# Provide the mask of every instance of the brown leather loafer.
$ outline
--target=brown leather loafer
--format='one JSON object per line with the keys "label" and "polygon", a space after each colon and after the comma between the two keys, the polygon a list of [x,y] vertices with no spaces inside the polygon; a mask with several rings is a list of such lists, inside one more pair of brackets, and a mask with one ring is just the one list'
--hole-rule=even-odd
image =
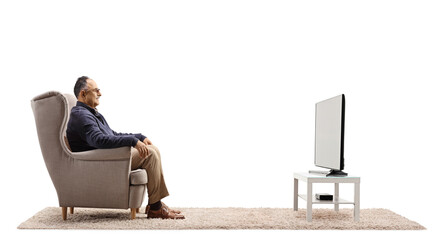
{"label": "brown leather loafer", "polygon": [[[162,206],[163,204],[167,209],[168,207],[169,212],[177,214],[181,214],[181,211],[177,210],[170,209],[167,205],[162,202]],[[147,205],[145,209],[145,214],[148,214],[149,208],[150,210],[150,205]]]}
{"label": "brown leather loafer", "polygon": [[162,206],[163,204],[167,209],[168,207],[169,212],[177,214],[181,214],[181,211],[178,210],[170,209],[167,205],[162,202]]}
{"label": "brown leather loafer", "polygon": [[150,209],[148,209],[147,218],[153,218],[170,219],[184,219],[186,218],[182,215],[177,214],[169,211],[168,207],[162,203],[162,206],[160,210],[154,211]]}

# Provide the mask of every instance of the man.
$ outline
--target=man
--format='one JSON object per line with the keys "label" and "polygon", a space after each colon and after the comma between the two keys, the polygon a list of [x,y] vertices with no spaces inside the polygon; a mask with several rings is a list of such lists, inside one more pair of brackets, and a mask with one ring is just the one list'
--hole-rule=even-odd
{"label": "man", "polygon": [[84,151],[95,149],[104,149],[131,146],[132,162],[132,169],[144,168],[147,171],[148,179],[147,185],[149,202],[145,211],[149,218],[178,219],[184,219],[180,211],[169,209],[165,204],[161,202],[161,199],[169,195],[164,179],[161,164],[161,157],[158,149],[148,138],[141,134],[119,133],[112,130],[101,113],[99,113],[96,108],[99,104],[99,100],[101,93],[95,81],[85,76],[78,78],[74,88],[74,93],[78,100],[76,105],[72,108],[67,128],[67,137],[71,148],[73,152]]}

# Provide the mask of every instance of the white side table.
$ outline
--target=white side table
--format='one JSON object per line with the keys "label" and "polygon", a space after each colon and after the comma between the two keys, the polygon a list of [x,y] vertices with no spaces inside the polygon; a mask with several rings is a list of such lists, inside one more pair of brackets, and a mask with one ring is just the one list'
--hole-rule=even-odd
{"label": "white side table", "polygon": [[[359,222],[360,216],[360,177],[353,176],[337,177],[326,177],[325,175],[305,173],[301,172],[295,172],[294,175],[294,211],[298,211],[298,197],[299,197],[305,200],[307,204],[307,212],[306,217],[308,222],[312,222],[312,204],[334,204],[334,210],[337,211],[339,210],[339,204],[354,204],[354,220]],[[313,194],[312,189],[312,183],[334,183],[334,196],[332,201],[324,200],[317,200]],[[339,183],[354,183],[354,201],[349,201],[339,198]],[[307,194],[298,194],[298,182],[299,180],[303,181],[307,183]]]}

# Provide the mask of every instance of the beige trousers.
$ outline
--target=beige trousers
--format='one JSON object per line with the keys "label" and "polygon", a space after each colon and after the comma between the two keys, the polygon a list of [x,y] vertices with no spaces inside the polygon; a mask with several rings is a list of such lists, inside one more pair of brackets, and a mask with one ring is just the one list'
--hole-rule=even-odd
{"label": "beige trousers", "polygon": [[148,181],[147,185],[148,195],[149,200],[148,201],[149,204],[155,203],[165,197],[169,195],[164,179],[161,161],[160,153],[157,147],[153,145],[147,145],[148,151],[149,149],[149,154],[144,158],[141,157],[137,149],[133,148],[131,149],[132,159],[131,169],[145,169],[147,172]]}

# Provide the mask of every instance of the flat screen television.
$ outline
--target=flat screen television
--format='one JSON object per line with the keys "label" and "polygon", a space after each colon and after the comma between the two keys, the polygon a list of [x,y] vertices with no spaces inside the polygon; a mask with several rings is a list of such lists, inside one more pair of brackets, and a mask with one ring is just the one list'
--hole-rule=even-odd
{"label": "flat screen television", "polygon": [[347,173],[343,172],[344,166],[344,143],[345,121],[345,96],[343,94],[317,103],[315,104],[315,143],[314,162],[316,166],[329,169],[331,170],[325,174],[328,176],[347,176]]}

